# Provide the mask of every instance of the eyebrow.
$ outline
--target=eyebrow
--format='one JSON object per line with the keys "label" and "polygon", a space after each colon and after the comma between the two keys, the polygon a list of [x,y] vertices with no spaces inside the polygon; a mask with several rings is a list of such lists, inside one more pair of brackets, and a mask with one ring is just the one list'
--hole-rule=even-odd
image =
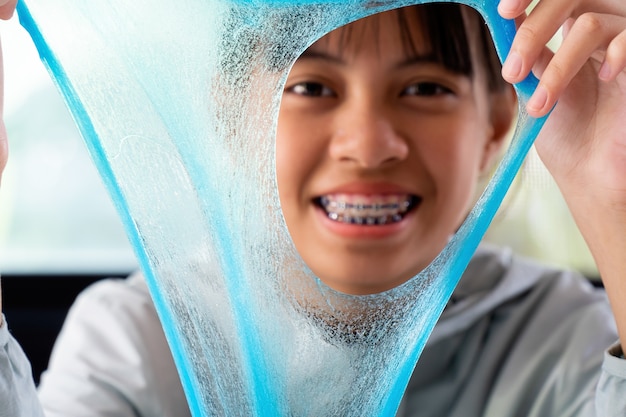
{"label": "eyebrow", "polygon": [[342,65],[346,64],[344,60],[339,56],[334,55],[324,52],[307,49],[302,53],[298,59],[321,59],[326,60]]}
{"label": "eyebrow", "polygon": [[[394,65],[394,68],[399,69],[421,64],[434,64],[441,65],[441,61],[436,58],[434,54],[430,53],[429,54],[419,55],[412,55]],[[307,49],[302,53],[298,59],[322,59],[341,65],[346,65],[346,63],[341,56],[339,56],[322,51]]]}
{"label": "eyebrow", "polygon": [[402,68],[422,64],[433,64],[442,65],[441,60],[437,59],[434,54],[430,53],[429,54],[419,55],[414,55],[410,56],[404,60],[399,62],[395,67],[398,68]]}

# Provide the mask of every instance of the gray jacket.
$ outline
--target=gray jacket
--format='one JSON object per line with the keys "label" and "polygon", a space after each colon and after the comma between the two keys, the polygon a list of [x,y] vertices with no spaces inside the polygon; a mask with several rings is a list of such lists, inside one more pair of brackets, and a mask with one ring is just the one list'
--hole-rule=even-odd
{"label": "gray jacket", "polygon": [[[416,368],[398,415],[415,417],[505,417],[626,416],[626,360],[618,359],[618,346],[609,354],[606,349],[617,340],[615,324],[605,295],[577,274],[557,271],[511,256],[509,251],[482,246],[476,254],[434,331]],[[55,347],[48,370],[42,377],[40,395],[47,417],[161,416],[182,417],[190,415],[178,377],[154,308],[142,277],[137,275],[125,280],[108,280],[96,284],[81,295],[71,310]],[[0,355],[12,354],[3,349]]]}
{"label": "gray jacket", "polygon": [[43,417],[43,412],[37,398],[37,394],[32,376],[30,364],[18,343],[10,336],[7,324],[3,316],[0,328],[0,417]]}
{"label": "gray jacket", "polygon": [[512,256],[510,251],[483,246],[477,252],[433,332],[413,374],[399,416],[494,417],[591,417],[626,416],[626,361],[608,354],[607,347],[615,343],[618,337],[612,314],[604,291],[593,287],[587,280],[575,273],[552,269]]}

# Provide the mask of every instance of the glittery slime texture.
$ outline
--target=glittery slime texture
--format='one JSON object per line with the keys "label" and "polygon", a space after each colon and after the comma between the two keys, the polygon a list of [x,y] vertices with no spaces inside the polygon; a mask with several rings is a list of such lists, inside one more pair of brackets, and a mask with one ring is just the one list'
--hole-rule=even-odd
{"label": "glittery slime texture", "polygon": [[[282,218],[275,182],[274,151],[276,119],[283,83],[292,63],[307,46],[331,30],[363,16],[413,3],[389,2],[278,0],[256,1],[202,0],[25,0],[18,5],[18,13],[70,107],[133,242],[178,368],[193,416],[394,416],[415,363],[434,325],[502,199],[543,121],[531,119],[522,112],[515,138],[495,177],[461,229],[431,266],[400,288],[372,296],[347,296],[331,290],[312,275],[296,253]],[[495,1],[466,1],[485,16],[501,54],[505,55],[515,30],[512,23],[498,19]],[[523,107],[537,81],[530,79],[516,87]]]}

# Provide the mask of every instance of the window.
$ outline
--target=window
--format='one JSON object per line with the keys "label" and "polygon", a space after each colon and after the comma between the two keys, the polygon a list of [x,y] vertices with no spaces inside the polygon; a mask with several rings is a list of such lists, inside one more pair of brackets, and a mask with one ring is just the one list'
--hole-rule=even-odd
{"label": "window", "polygon": [[5,66],[5,120],[9,137],[10,156],[0,189],[0,272],[7,274],[103,274],[129,272],[137,267],[134,255],[117,214],[74,123],[60,96],[39,59],[31,40],[15,18],[2,23],[2,38]]}

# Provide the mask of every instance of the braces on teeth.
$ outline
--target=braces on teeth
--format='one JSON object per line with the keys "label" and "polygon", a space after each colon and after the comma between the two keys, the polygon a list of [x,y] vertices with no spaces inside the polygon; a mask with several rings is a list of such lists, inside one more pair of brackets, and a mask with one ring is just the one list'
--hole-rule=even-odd
{"label": "braces on teeth", "polygon": [[405,214],[411,206],[413,200],[411,197],[399,198],[394,198],[390,201],[379,203],[350,202],[342,200],[335,200],[325,196],[320,198],[320,204],[325,210],[328,217],[332,220],[348,224],[369,225],[381,225],[393,223],[401,221]]}

